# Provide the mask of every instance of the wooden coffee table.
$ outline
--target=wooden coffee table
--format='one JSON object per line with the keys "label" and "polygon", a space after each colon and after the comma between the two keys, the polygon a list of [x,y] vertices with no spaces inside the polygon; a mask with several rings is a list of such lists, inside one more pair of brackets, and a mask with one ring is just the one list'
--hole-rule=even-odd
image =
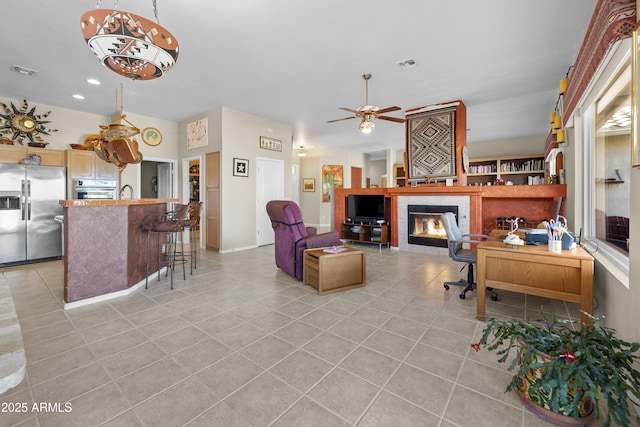
{"label": "wooden coffee table", "polygon": [[303,284],[308,284],[317,289],[319,295],[365,286],[366,278],[366,262],[365,253],[360,250],[348,247],[342,247],[346,250],[337,253],[325,252],[326,248],[308,249],[304,251],[303,264]]}

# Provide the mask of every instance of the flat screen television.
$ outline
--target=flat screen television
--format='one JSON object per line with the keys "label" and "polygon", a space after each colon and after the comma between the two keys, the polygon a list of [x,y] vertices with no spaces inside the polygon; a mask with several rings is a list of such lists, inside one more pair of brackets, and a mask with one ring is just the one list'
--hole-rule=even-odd
{"label": "flat screen television", "polygon": [[353,222],[370,223],[374,223],[378,220],[385,220],[385,199],[384,195],[349,195],[348,198],[347,211],[347,215]]}

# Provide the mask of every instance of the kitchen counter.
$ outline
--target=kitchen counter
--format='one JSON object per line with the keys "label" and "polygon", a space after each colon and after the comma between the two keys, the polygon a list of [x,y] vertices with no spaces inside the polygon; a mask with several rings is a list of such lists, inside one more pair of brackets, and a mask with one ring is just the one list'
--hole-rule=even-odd
{"label": "kitchen counter", "polygon": [[60,204],[65,207],[95,206],[104,206],[127,205],[137,205],[148,204],[167,203],[176,202],[179,200],[174,198],[158,199],[153,199],[145,198],[143,199],[129,199],[107,200],[60,200]]}
{"label": "kitchen counter", "polygon": [[[170,203],[179,201],[173,198],[169,199],[76,200],[60,200],[64,213],[64,300],[67,307],[78,304],[72,304],[107,295],[119,295],[133,287],[144,283],[146,276],[146,253],[147,233],[141,228],[142,220],[146,215],[153,214],[161,215],[170,210]],[[153,275],[165,266],[164,262],[157,263],[157,245],[153,244],[151,248],[149,273]]]}

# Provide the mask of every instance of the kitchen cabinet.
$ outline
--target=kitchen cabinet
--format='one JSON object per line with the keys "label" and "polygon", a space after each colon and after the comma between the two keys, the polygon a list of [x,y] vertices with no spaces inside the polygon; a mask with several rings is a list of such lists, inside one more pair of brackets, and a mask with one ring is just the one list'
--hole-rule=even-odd
{"label": "kitchen cabinet", "polygon": [[38,154],[42,160],[41,165],[48,166],[65,166],[65,160],[64,151],[50,149],[25,146],[10,145],[2,144],[0,147],[0,163],[7,163],[16,164],[33,153]]}
{"label": "kitchen cabinet", "polygon": [[117,179],[118,175],[118,171],[117,167],[110,163],[105,162],[96,155],[94,151],[76,150],[66,150],[66,159],[68,171],[68,177],[73,178],[98,179]]}

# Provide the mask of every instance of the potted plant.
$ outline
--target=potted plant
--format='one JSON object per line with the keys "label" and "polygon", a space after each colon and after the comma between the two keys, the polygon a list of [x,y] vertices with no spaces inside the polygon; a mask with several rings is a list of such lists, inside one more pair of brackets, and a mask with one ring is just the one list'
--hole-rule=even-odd
{"label": "potted plant", "polygon": [[629,424],[630,411],[628,399],[629,393],[640,399],[640,373],[634,366],[640,359],[636,353],[640,347],[640,343],[630,343],[615,337],[615,329],[598,325],[602,318],[587,315],[591,320],[591,324],[562,319],[554,314],[550,321],[543,311],[543,321],[532,323],[520,320],[507,321],[491,319],[484,330],[480,342],[470,346],[478,352],[483,345],[500,355],[499,362],[506,362],[513,349],[515,353],[508,370],[518,369],[505,390],[515,390],[531,410],[549,421],[561,425],[583,425],[599,415],[598,401],[602,400],[606,409],[605,427],[609,427],[612,422],[625,427]]}

